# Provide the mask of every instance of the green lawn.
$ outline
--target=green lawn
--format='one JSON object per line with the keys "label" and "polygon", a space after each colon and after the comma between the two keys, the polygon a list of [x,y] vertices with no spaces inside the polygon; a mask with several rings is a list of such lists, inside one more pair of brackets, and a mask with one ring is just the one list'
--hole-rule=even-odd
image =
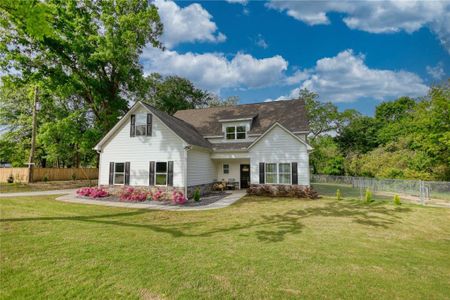
{"label": "green lawn", "polygon": [[329,198],[318,200],[277,199],[247,197],[230,207],[220,210],[192,212],[175,212],[140,210],[62,203],[48,197],[0,198],[1,220],[1,270],[0,299],[33,298],[59,298],[204,299],[279,299],[292,298],[315,299],[450,299],[450,210],[412,205],[395,206],[379,202],[369,205],[349,200],[338,202]]}
{"label": "green lawn", "polygon": [[70,181],[57,181],[41,182],[29,183],[31,184],[23,183],[0,183],[0,193],[8,193],[21,192],[38,191],[53,190],[66,189],[70,189],[88,186],[90,185],[93,186],[97,185],[97,180],[90,180],[92,181],[84,180],[74,180]]}

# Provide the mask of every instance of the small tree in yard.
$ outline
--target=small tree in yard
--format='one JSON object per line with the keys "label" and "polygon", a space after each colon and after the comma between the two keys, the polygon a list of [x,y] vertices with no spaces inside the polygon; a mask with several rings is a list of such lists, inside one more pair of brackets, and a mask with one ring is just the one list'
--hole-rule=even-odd
{"label": "small tree in yard", "polygon": [[336,194],[337,201],[338,200],[342,200],[342,195],[340,189],[337,189]]}
{"label": "small tree in yard", "polygon": [[393,199],[394,204],[397,205],[401,205],[401,203],[399,195],[395,195]]}
{"label": "small tree in yard", "polygon": [[366,203],[370,203],[374,201],[372,195],[372,191],[371,193],[370,189],[366,189],[365,198]]}
{"label": "small tree in yard", "polygon": [[197,187],[194,192],[193,198],[195,202],[199,202],[200,200],[200,191]]}

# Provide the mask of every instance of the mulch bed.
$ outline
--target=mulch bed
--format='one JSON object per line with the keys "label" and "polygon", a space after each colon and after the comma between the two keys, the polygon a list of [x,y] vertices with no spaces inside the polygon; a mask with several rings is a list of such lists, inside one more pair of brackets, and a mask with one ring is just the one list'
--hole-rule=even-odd
{"label": "mulch bed", "polygon": [[182,204],[176,204],[171,201],[167,200],[163,201],[148,201],[150,200],[142,201],[124,201],[120,200],[118,196],[111,196],[100,198],[92,198],[80,196],[77,196],[77,198],[93,200],[112,202],[136,203],[149,204],[156,204],[160,205],[173,206],[192,207],[205,206],[213,203],[218,201],[231,194],[230,192],[213,192],[209,194],[201,197],[199,202],[197,202],[190,198],[186,203]]}

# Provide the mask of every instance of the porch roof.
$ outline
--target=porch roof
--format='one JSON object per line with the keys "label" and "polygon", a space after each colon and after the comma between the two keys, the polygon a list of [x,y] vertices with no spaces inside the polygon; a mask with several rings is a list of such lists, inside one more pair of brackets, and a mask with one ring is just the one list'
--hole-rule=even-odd
{"label": "porch roof", "polygon": [[212,147],[214,151],[218,151],[239,150],[247,150],[248,146],[249,146],[253,143],[251,142],[243,142],[239,143],[218,143],[212,144]]}

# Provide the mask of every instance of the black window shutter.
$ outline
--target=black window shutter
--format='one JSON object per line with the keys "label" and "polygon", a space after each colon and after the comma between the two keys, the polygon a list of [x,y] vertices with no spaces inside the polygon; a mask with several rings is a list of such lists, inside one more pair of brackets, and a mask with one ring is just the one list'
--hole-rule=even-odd
{"label": "black window shutter", "polygon": [[167,185],[169,186],[173,186],[173,161],[169,161],[168,164],[168,172]]}
{"label": "black window shutter", "polygon": [[259,163],[259,182],[260,184],[264,184],[265,182],[265,163]]}
{"label": "black window shutter", "polygon": [[110,162],[109,177],[109,185],[113,185],[114,181],[114,162]]}
{"label": "black window shutter", "polygon": [[134,137],[135,135],[135,116],[136,115],[132,114],[130,120],[131,120],[130,125],[130,137]]}
{"label": "black window shutter", "polygon": [[149,185],[152,186],[154,185],[155,173],[155,163],[154,161],[150,161],[149,166]]}
{"label": "black window shutter", "polygon": [[126,162],[125,165],[125,179],[124,181],[125,185],[129,185],[130,183],[130,162]]}
{"label": "black window shutter", "polygon": [[293,185],[297,185],[298,183],[298,171],[297,162],[292,162],[292,183]]}
{"label": "black window shutter", "polygon": [[152,114],[147,114],[147,126],[146,135],[148,136],[152,136]]}

